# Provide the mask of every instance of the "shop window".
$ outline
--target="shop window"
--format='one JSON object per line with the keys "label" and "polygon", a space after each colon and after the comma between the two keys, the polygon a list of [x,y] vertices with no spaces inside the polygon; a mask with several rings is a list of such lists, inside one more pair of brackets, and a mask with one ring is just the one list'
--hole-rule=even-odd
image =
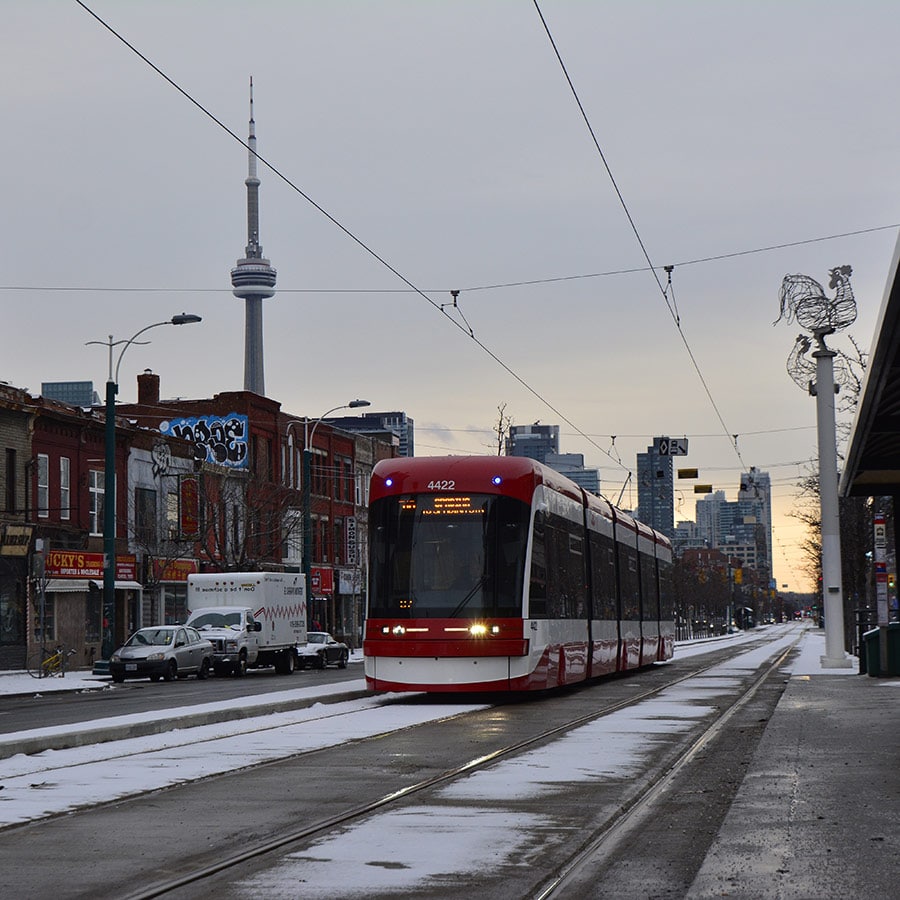
{"label": "shop window", "polygon": [[46,644],[56,639],[55,595],[51,593],[44,593],[43,598],[38,598],[34,619],[34,639],[41,644]]}
{"label": "shop window", "polygon": [[187,589],[186,585],[174,585],[164,584],[165,624],[180,624],[186,622],[187,618]]}
{"label": "shop window", "polygon": [[85,614],[85,640],[89,642],[98,642],[101,638],[102,605],[103,591],[95,582],[91,581],[88,588],[87,603]]}

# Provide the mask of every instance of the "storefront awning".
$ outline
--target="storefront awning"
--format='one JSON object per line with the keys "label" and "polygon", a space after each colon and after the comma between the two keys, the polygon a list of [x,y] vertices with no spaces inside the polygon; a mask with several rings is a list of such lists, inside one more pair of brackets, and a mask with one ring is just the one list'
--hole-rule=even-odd
{"label": "storefront awning", "polygon": [[88,592],[91,580],[81,579],[51,579],[47,583],[44,591],[48,593],[79,592]]}
{"label": "storefront awning", "polygon": [[[102,581],[87,579],[50,579],[45,588],[46,593],[87,592],[92,584],[99,590],[103,589]],[[116,590],[132,590],[143,591],[143,586],[137,581],[117,581],[113,583]]]}

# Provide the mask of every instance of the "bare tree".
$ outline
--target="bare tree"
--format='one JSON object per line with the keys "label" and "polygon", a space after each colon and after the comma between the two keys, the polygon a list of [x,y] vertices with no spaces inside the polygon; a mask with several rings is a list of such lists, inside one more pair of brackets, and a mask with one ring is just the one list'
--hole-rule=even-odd
{"label": "bare tree", "polygon": [[498,421],[492,429],[496,435],[497,439],[496,446],[498,456],[502,455],[506,439],[509,433],[510,427],[513,423],[511,417],[506,415],[507,402],[502,402],[497,406],[498,414]]}
{"label": "bare tree", "polygon": [[297,541],[301,527],[301,496],[298,490],[248,473],[232,470],[204,471],[200,487],[200,525],[197,541],[198,554],[207,562],[208,567],[222,571],[255,571],[282,563],[286,546]]}

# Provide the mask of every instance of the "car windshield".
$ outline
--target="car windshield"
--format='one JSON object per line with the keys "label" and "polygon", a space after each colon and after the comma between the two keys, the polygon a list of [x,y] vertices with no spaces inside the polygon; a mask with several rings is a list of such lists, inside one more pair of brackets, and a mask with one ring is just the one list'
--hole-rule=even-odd
{"label": "car windshield", "polygon": [[163,629],[144,629],[137,632],[128,640],[127,644],[131,646],[156,645],[168,646],[172,643],[174,636],[174,631]]}
{"label": "car windshield", "polygon": [[198,629],[209,628],[240,627],[241,621],[241,613],[236,611],[228,613],[212,612],[202,614],[190,620],[191,626]]}
{"label": "car windshield", "polygon": [[308,634],[308,643],[325,643],[327,640],[327,634],[321,633],[312,632]]}

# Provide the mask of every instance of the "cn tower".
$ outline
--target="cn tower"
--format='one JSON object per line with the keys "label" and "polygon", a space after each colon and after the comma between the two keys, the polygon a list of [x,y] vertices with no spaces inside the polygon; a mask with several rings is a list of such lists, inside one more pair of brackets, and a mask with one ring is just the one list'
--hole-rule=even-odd
{"label": "cn tower", "polygon": [[239,260],[230,273],[234,296],[245,300],[245,333],[244,390],[265,396],[263,349],[262,300],[274,296],[277,271],[263,255],[259,239],[259,179],[257,175],[257,166],[255,124],[253,110],[253,82],[250,78],[250,111],[248,144],[249,152],[249,173],[245,181],[247,192],[248,241],[245,250],[245,257]]}

